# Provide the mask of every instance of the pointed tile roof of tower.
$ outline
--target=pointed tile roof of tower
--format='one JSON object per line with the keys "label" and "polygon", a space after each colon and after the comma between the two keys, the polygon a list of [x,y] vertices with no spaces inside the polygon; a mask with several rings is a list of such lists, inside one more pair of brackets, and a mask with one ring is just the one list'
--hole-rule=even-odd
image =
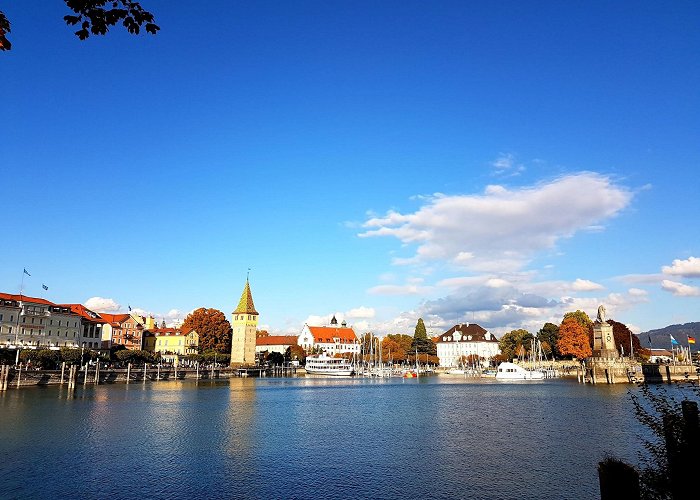
{"label": "pointed tile roof of tower", "polygon": [[246,284],[237,307],[233,312],[233,314],[252,314],[259,315],[255,308],[248,280],[246,280]]}

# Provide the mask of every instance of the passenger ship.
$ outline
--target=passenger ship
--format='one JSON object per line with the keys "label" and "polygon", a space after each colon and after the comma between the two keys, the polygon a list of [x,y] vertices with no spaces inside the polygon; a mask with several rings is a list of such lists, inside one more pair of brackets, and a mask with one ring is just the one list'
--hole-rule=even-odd
{"label": "passenger ship", "polygon": [[311,355],[306,358],[306,374],[336,376],[351,376],[355,374],[354,368],[348,360],[344,358],[336,358],[327,356],[325,353],[318,355]]}

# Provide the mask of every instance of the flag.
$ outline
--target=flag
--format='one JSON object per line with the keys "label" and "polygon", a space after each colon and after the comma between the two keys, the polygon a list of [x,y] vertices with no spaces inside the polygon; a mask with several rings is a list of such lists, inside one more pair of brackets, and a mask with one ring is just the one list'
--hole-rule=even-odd
{"label": "flag", "polygon": [[670,334],[669,333],[672,345],[679,345],[678,341]]}
{"label": "flag", "polygon": [[651,346],[652,344],[652,340],[650,334],[648,334],[649,345]]}
{"label": "flag", "polygon": [[31,276],[31,275],[26,269],[25,267],[23,270],[24,274],[29,275],[27,276]]}
{"label": "flag", "polygon": [[132,309],[130,305],[128,305],[128,310],[131,311]]}
{"label": "flag", "polygon": [[696,337],[688,336],[688,344],[694,344],[696,343],[695,338]]}
{"label": "flag", "polygon": [[48,286],[44,284],[42,284],[42,288],[45,290],[48,290]]}

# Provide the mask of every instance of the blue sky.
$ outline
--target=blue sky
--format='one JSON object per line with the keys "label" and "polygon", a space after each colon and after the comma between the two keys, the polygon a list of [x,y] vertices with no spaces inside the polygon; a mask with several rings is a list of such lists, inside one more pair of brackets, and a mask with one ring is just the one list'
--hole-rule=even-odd
{"label": "blue sky", "polygon": [[0,137],[0,185],[5,223],[0,281],[2,291],[17,293],[26,266],[25,293],[60,302],[81,302],[109,312],[134,307],[171,321],[202,305],[231,313],[240,296],[248,270],[261,324],[276,332],[299,331],[304,322],[324,322],[333,312],[361,330],[409,334],[421,315],[436,334],[460,321],[474,321],[499,334],[521,326],[535,332],[546,321],[559,322],[564,312],[580,308],[592,315],[602,302],[612,317],[640,331],[700,319],[700,242],[697,168],[700,157],[700,6],[694,2],[462,2],[382,1],[200,2],[193,17],[192,2],[142,0],[162,28],[158,35],[131,36],[119,29],[81,43],[61,20],[67,9],[62,1],[5,2],[2,7],[12,24],[13,51],[0,54],[0,88],[5,126]]}

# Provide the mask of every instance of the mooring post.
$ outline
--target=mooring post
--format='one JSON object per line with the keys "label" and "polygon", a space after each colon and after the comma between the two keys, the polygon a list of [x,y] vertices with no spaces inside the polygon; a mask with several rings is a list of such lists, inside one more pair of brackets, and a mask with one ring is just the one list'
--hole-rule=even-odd
{"label": "mooring post", "polygon": [[65,363],[66,365],[65,361],[62,362],[61,371],[61,378],[60,385],[63,385],[64,383]]}
{"label": "mooring post", "polygon": [[17,388],[21,387],[20,386],[21,375],[22,367],[22,363],[20,363],[19,366],[18,373],[17,371],[18,376],[17,381]]}
{"label": "mooring post", "polygon": [[144,369],[143,380],[144,384],[146,382],[147,374],[147,364],[148,363],[144,362]]}
{"label": "mooring post", "polygon": [[131,363],[128,363],[127,370],[127,375],[126,382],[128,385],[130,381]]}
{"label": "mooring post", "polygon": [[96,363],[95,377],[94,382],[96,386],[99,382],[99,378],[100,364],[99,359]]}

